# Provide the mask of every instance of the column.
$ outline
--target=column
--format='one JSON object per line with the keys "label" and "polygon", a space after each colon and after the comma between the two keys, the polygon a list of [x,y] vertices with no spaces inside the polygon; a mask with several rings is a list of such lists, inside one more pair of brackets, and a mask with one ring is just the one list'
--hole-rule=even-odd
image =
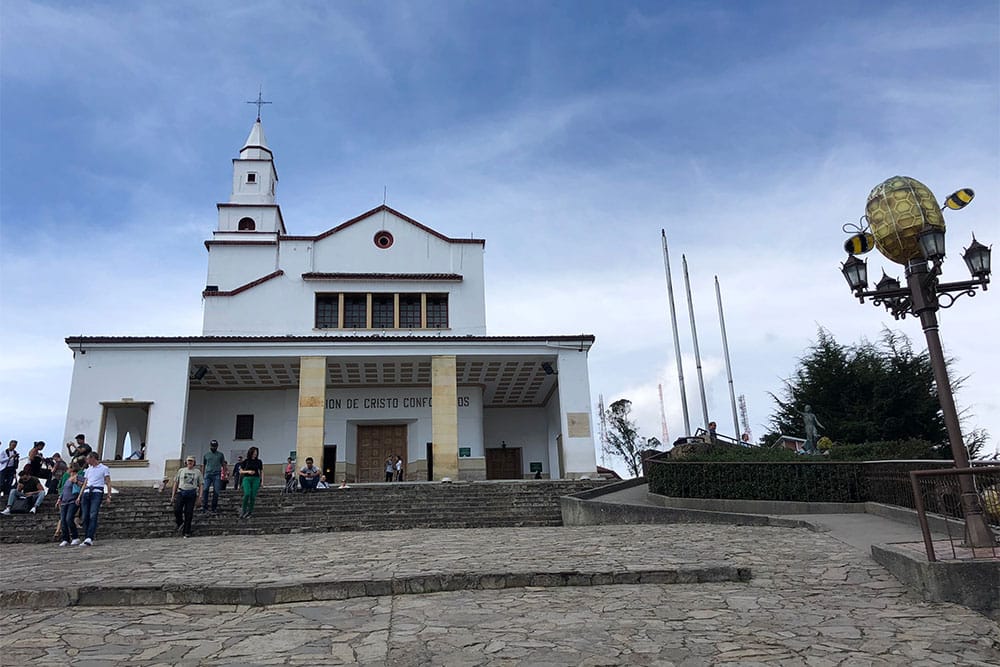
{"label": "column", "polygon": [[326,397],[326,357],[300,357],[299,397],[298,406],[296,446],[297,459],[299,466],[304,465],[305,458],[312,457],[319,466],[323,453],[325,401]]}
{"label": "column", "polygon": [[456,365],[456,357],[451,354],[431,357],[432,409],[433,470],[435,481],[447,476],[453,480],[458,478],[458,419]]}
{"label": "column", "polygon": [[558,354],[558,394],[560,410],[561,441],[566,478],[573,479],[583,476],[595,477],[597,464],[591,419],[592,412],[586,351],[560,350]]}

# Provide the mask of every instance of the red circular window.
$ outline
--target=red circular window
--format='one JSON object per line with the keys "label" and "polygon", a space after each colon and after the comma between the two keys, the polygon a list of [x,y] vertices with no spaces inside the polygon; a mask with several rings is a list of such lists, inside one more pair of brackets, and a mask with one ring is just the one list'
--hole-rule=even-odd
{"label": "red circular window", "polygon": [[390,232],[382,230],[377,233],[374,238],[374,242],[377,247],[383,249],[387,249],[393,245],[394,239]]}

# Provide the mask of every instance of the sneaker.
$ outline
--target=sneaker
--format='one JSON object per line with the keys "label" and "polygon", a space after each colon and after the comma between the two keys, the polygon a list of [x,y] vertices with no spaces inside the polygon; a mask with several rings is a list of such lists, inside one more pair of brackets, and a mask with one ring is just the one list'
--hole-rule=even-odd
{"label": "sneaker", "polygon": [[91,538],[86,538],[82,543],[83,546],[92,546],[93,542]]}
{"label": "sneaker", "polygon": [[74,538],[70,543],[70,546],[77,546],[80,544],[80,540],[78,538]]}
{"label": "sneaker", "polygon": [[69,542],[65,540],[61,541],[58,546],[60,547],[64,547],[69,545]]}
{"label": "sneaker", "polygon": [[185,539],[190,538],[190,534],[184,534],[183,537]]}
{"label": "sneaker", "polygon": [[11,511],[10,512],[10,508],[5,508],[0,514],[5,515],[10,515]]}
{"label": "sneaker", "polygon": [[35,515],[37,507],[36,509],[36,507],[32,507],[30,510],[30,513]]}

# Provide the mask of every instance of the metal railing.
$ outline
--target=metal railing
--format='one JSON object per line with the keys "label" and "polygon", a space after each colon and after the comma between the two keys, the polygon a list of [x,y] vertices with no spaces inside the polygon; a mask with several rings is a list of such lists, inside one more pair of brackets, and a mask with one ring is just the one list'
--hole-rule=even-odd
{"label": "metal railing", "polygon": [[909,475],[912,492],[928,560],[934,563],[938,558],[936,547],[944,547],[944,540],[935,540],[931,533],[929,517],[937,518],[947,536],[947,544],[950,548],[951,558],[956,560],[991,559],[1000,558],[1000,544],[976,547],[968,545],[964,531],[965,513],[963,507],[960,480],[963,476],[971,478],[983,516],[994,534],[1000,534],[1000,466],[975,466],[970,468],[958,468],[910,471]]}

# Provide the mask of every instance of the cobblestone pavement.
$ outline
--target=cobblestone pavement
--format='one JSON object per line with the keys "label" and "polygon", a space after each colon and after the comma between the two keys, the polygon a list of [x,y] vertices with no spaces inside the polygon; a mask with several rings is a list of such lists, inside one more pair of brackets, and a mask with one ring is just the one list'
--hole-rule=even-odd
{"label": "cobblestone pavement", "polygon": [[493,565],[553,563],[580,570],[580,563],[675,564],[721,561],[753,568],[751,582],[473,590],[254,607],[206,605],[127,607],[82,607],[0,610],[0,664],[145,665],[301,664],[438,665],[705,665],[709,664],[856,665],[1000,665],[1000,627],[984,617],[957,605],[921,602],[909,594],[885,570],[857,550],[827,535],[799,529],[689,525],[430,531],[103,542],[86,552],[31,545],[4,549],[3,563],[18,577],[38,577],[39,563],[47,562],[46,573],[73,572],[73,579],[155,577],[240,580],[297,576],[337,570],[346,576],[415,571],[422,567],[459,571]]}

